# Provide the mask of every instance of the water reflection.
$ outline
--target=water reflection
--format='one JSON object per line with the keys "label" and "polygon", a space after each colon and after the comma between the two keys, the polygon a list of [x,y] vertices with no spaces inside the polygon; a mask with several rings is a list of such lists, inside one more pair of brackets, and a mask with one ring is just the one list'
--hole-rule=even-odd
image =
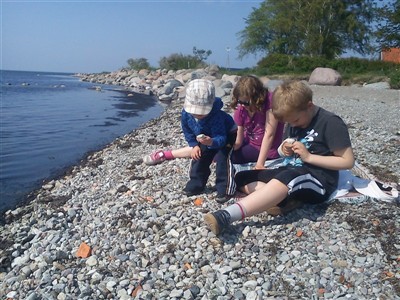
{"label": "water reflection", "polygon": [[130,91],[116,90],[115,91],[121,94],[118,96],[113,96],[113,98],[118,101],[112,105],[117,109],[117,116],[121,118],[129,118],[138,116],[139,113],[145,111],[150,108],[157,104],[157,100],[155,96],[151,96]]}

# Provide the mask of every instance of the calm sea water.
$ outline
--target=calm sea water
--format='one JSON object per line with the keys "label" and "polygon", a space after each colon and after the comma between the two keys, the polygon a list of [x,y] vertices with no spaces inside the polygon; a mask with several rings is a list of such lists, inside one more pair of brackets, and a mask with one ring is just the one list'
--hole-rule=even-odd
{"label": "calm sea water", "polygon": [[164,108],[154,97],[136,94],[132,97],[127,97],[125,92],[117,91],[122,87],[108,86],[102,86],[102,91],[96,91],[93,87],[98,85],[86,82],[82,82],[71,74],[55,73],[10,71],[1,71],[0,136],[0,212],[12,208],[25,199],[26,195],[42,185],[43,181],[61,175],[66,168],[75,164],[90,151],[98,150],[118,137],[127,133],[149,120],[160,115]]}

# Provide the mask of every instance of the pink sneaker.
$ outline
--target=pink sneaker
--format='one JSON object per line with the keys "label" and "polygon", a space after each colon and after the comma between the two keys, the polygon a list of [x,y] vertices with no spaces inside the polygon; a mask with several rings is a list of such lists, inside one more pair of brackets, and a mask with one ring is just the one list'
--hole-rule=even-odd
{"label": "pink sneaker", "polygon": [[166,160],[164,153],[162,150],[159,150],[149,155],[147,155],[143,157],[143,160],[146,165],[154,165],[159,164]]}

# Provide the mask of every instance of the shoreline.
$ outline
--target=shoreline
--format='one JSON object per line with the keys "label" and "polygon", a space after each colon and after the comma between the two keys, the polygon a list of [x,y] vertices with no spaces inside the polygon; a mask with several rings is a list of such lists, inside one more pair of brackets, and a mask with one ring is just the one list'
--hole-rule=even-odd
{"label": "shoreline", "polygon": [[[94,152],[99,151],[108,146],[114,139],[124,135],[132,131],[132,128],[136,128],[144,122],[160,115],[165,108],[165,105],[159,102],[155,96],[151,96],[126,90],[120,87],[110,86],[104,86],[98,92],[93,92],[99,96],[101,93],[110,94],[109,100],[114,101],[113,108],[115,111],[115,118],[104,119],[104,123],[100,126],[106,130],[117,127],[121,124],[127,124],[119,130],[111,129],[113,135],[109,136],[104,134],[99,139],[95,139],[93,143],[89,144],[85,148],[78,144],[79,153],[62,163],[48,169],[48,173],[44,172],[34,180],[24,182],[23,192],[17,188],[13,189],[8,184],[7,177],[5,183],[5,189],[0,198],[0,225],[2,222],[2,217],[6,211],[15,209],[25,205],[35,198],[35,193],[50,182],[61,178],[72,168],[77,165],[89,155]],[[97,86],[93,85],[90,87],[80,87],[83,89],[95,90]],[[19,182],[21,178],[17,177],[14,182]],[[46,163],[43,162],[42,166],[47,167]],[[59,156],[65,156],[61,152]],[[12,194],[15,190],[19,191]],[[136,112],[139,115],[135,116]],[[6,176],[9,174],[2,174]]]}
{"label": "shoreline", "polygon": [[[140,297],[159,299],[185,299],[222,297],[227,299],[236,294],[238,298],[261,299],[268,297],[310,298],[323,296],[329,298],[345,295],[359,299],[386,297],[390,299],[400,295],[399,250],[400,208],[398,203],[370,202],[356,204],[333,203],[328,206],[307,206],[283,217],[274,217],[263,214],[235,224],[230,232],[218,238],[206,230],[202,220],[203,213],[222,207],[214,199],[212,176],[205,193],[197,197],[187,197],[181,192],[187,179],[188,160],[176,160],[150,167],[143,164],[140,157],[158,148],[179,147],[185,145],[179,122],[182,99],[173,100],[160,116],[147,122],[99,150],[88,154],[81,162],[51,184],[38,190],[35,199],[25,206],[9,212],[2,227],[2,245],[0,249],[0,295],[12,298],[35,297],[96,299],[110,297],[134,300],[133,291],[138,291]],[[400,94],[392,91],[363,91],[359,88],[329,87],[313,87],[316,104],[338,113],[349,125],[358,161],[371,163],[390,171],[398,158],[399,128],[396,98]],[[76,252],[83,240],[92,248],[92,255],[87,258],[76,258]],[[389,178],[400,178],[397,170],[384,173]],[[195,198],[201,198],[203,203],[198,207],[194,204]],[[389,153],[385,159],[381,154],[383,148]]]}

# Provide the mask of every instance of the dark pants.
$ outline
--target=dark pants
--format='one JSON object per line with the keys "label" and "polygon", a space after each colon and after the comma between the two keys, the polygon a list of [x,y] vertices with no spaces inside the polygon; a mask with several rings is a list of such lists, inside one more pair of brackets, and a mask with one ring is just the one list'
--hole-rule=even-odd
{"label": "dark pants", "polygon": [[214,159],[216,163],[216,185],[217,193],[223,195],[230,194],[231,185],[234,184],[233,177],[234,168],[230,160],[230,152],[235,141],[236,137],[236,132],[232,132],[228,137],[228,142],[226,146],[220,149],[210,149],[206,146],[199,144],[201,151],[201,158],[198,160],[192,160],[189,172],[190,179],[185,188],[185,191],[194,194],[199,194],[204,190],[211,172],[210,166]]}

